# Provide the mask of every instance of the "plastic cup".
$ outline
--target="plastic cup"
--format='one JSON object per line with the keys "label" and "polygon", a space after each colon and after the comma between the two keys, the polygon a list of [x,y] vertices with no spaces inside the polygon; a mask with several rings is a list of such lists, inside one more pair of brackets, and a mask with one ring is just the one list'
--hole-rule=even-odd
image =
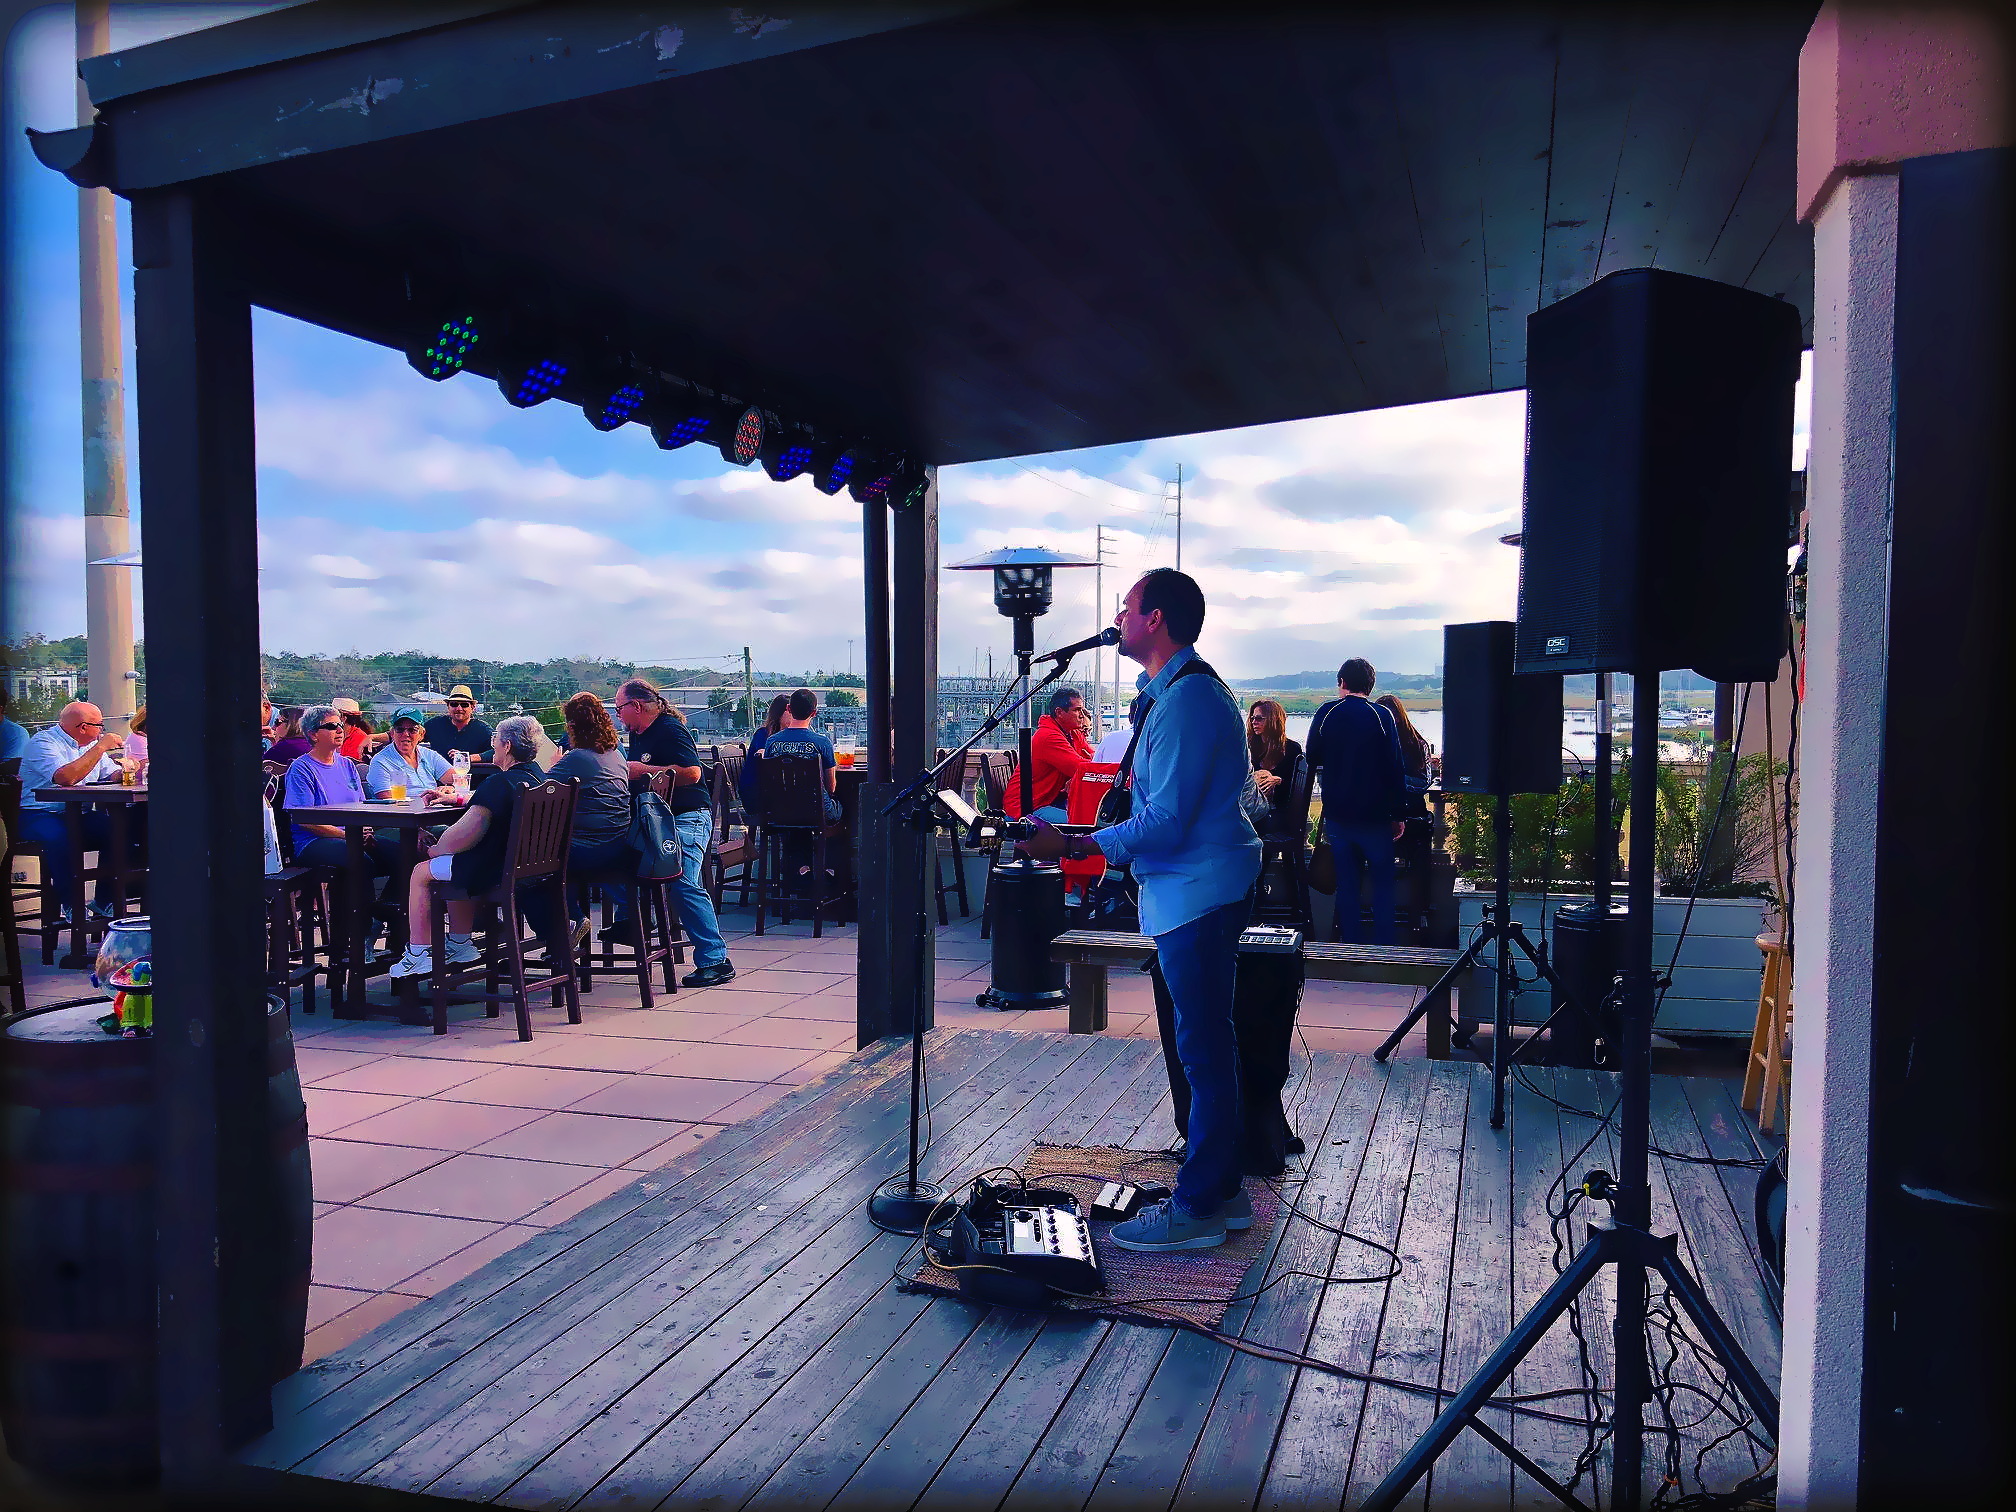
{"label": "plastic cup", "polygon": [[389,799],[395,802],[403,802],[407,800],[408,794],[407,786],[403,784],[390,784],[386,790],[386,794]]}
{"label": "plastic cup", "polygon": [[855,751],[850,747],[844,747],[836,750],[835,757],[837,765],[842,768],[852,768],[855,763]]}

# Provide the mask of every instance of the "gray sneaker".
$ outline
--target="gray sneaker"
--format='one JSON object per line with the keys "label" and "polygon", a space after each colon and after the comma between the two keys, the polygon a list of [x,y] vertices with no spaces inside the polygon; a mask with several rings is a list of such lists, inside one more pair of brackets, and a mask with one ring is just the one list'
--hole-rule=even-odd
{"label": "gray sneaker", "polygon": [[1223,1221],[1224,1228],[1232,1233],[1249,1229],[1253,1223],[1253,1212],[1250,1200],[1243,1187],[1221,1206],[1218,1217]]}
{"label": "gray sneaker", "polygon": [[1216,1247],[1225,1243],[1226,1227],[1220,1214],[1195,1219],[1176,1208],[1172,1198],[1152,1204],[1132,1219],[1116,1225],[1109,1236],[1119,1248],[1140,1252],[1182,1251]]}

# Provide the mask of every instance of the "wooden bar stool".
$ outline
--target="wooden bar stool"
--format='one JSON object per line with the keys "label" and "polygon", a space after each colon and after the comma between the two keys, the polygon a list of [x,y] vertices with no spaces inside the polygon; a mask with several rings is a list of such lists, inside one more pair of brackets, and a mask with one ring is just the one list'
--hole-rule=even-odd
{"label": "wooden bar stool", "polygon": [[1763,955],[1763,976],[1740,1107],[1757,1115],[1760,1131],[1772,1132],[1778,1119],[1781,1099],[1789,1106],[1789,1083],[1786,1075],[1791,1062],[1791,1032],[1793,1017],[1791,998],[1791,957],[1782,940],[1774,935],[1759,935],[1755,941]]}

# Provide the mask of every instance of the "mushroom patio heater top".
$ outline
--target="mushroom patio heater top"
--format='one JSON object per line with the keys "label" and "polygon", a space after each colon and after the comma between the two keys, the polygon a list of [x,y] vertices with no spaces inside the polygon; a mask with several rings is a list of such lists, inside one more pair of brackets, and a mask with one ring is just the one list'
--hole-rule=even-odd
{"label": "mushroom patio heater top", "polygon": [[[1064,1006],[1068,1001],[1064,967],[1048,959],[1050,942],[1066,925],[1064,877],[1057,865],[1012,857],[996,862],[989,884],[993,970],[989,989],[977,997],[978,1004],[1005,1009]],[[1051,608],[1054,569],[1096,566],[1094,562],[1038,548],[1006,548],[954,565],[953,570],[992,570],[996,610],[1013,620],[1021,705],[1018,715],[1019,780],[1022,815],[1034,813],[1031,712],[1028,701],[1035,619]]]}

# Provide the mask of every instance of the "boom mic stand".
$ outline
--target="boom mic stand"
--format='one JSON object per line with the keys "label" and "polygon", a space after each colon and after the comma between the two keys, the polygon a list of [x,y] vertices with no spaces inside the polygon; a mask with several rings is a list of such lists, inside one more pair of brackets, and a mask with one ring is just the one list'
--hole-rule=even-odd
{"label": "boom mic stand", "polygon": [[1068,658],[1059,661],[1053,671],[1011,704],[993,712],[972,736],[933,766],[922,771],[882,810],[886,817],[902,811],[905,819],[920,834],[916,929],[916,968],[912,1018],[912,1049],[908,1175],[893,1177],[880,1186],[865,1205],[868,1217],[880,1228],[894,1233],[921,1234],[933,1210],[947,1195],[940,1186],[918,1180],[919,1134],[923,1074],[926,995],[931,989],[927,958],[932,842],[945,804],[939,788],[943,774],[965,758],[970,750],[1045,688],[1062,678],[1069,666]]}
{"label": "boom mic stand", "polygon": [[1779,1401],[1678,1256],[1676,1238],[1650,1233],[1650,1056],[1654,993],[1652,954],[1655,855],[1658,677],[1655,670],[1633,674],[1634,752],[1630,775],[1629,918],[1622,1014],[1619,1143],[1620,1173],[1614,1182],[1585,1177],[1585,1190],[1611,1204],[1612,1225],[1590,1227],[1587,1243],[1364,1503],[1373,1512],[1391,1512],[1422,1478],[1437,1457],[1468,1426],[1567,1506],[1587,1509],[1571,1492],[1478,1417],[1481,1410],[1548,1330],[1607,1265],[1617,1266],[1612,1428],[1612,1506],[1619,1512],[1638,1512],[1643,1496],[1643,1412],[1651,1397],[1646,1331],[1646,1273],[1656,1270],[1775,1443]]}

